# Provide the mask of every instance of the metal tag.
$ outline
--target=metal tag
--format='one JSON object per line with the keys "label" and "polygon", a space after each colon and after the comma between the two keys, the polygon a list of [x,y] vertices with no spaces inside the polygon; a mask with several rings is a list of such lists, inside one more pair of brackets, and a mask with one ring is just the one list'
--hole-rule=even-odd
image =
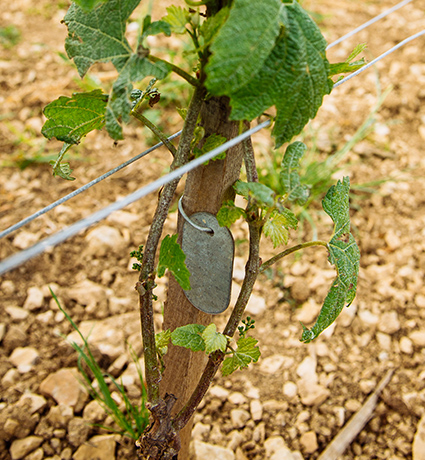
{"label": "metal tag", "polygon": [[219,314],[226,310],[230,302],[234,252],[234,243],[233,238],[228,228],[219,226],[217,219],[214,215],[206,212],[199,212],[189,216],[192,222],[202,227],[208,227],[214,231],[209,233],[195,228],[185,220],[183,227],[182,248],[186,256],[186,265],[191,274],[190,278],[191,290],[185,290],[184,293],[193,306],[202,311],[209,314]]}

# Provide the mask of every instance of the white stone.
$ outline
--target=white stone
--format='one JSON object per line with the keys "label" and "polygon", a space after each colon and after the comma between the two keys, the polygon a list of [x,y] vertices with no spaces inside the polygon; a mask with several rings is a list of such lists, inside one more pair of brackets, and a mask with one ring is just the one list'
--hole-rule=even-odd
{"label": "white stone", "polygon": [[193,439],[202,440],[208,435],[211,429],[211,425],[204,424],[201,422],[197,422],[194,426],[192,430],[192,437]]}
{"label": "white stone", "polygon": [[381,319],[378,325],[378,330],[381,332],[388,334],[392,334],[400,330],[400,322],[398,318],[397,312],[393,311],[392,311],[384,313],[381,317]]}
{"label": "white stone", "polygon": [[400,351],[408,355],[412,355],[413,351],[413,344],[412,340],[407,337],[403,336],[400,340],[399,343]]}
{"label": "white stone", "polygon": [[5,335],[6,331],[6,324],[4,323],[0,323],[0,343],[1,343]]}
{"label": "white stone", "polygon": [[424,308],[425,306],[425,296],[420,294],[415,296],[415,302],[416,306],[420,308]]}
{"label": "white stone", "polygon": [[266,457],[269,457],[274,453],[279,450],[287,447],[283,437],[279,436],[272,436],[268,438],[267,438],[264,443],[264,447],[266,451]]}
{"label": "white stone", "polygon": [[20,307],[14,306],[9,306],[4,309],[8,313],[12,320],[16,321],[20,321],[24,320],[28,317],[29,313],[26,309]]}
{"label": "white stone", "polygon": [[247,401],[247,399],[242,393],[238,392],[234,392],[229,395],[228,400],[231,403],[235,405],[241,405],[246,403]]}
{"label": "white stone", "polygon": [[86,251],[88,255],[104,256],[109,254],[110,252],[119,253],[125,248],[125,241],[120,232],[116,228],[104,225],[95,228],[88,233],[85,239],[88,244]]}
{"label": "white stone", "polygon": [[129,227],[134,223],[138,221],[140,221],[140,216],[138,214],[134,214],[127,211],[116,211],[109,216],[108,215],[107,222],[109,223],[116,224],[120,226]]}
{"label": "white stone", "polygon": [[43,290],[38,287],[34,286],[27,289],[27,297],[24,303],[23,308],[24,308],[31,311],[34,310],[41,308],[43,305],[44,299]]}
{"label": "white stone", "polygon": [[297,309],[295,316],[297,321],[299,321],[304,324],[308,325],[314,322],[317,316],[320,311],[321,307],[313,298],[309,298],[307,301],[302,304],[301,308]]}
{"label": "white stone", "polygon": [[390,351],[391,347],[391,339],[390,335],[381,332],[377,332],[376,337],[377,340],[381,348],[386,351]]}
{"label": "white stone", "polygon": [[198,440],[194,440],[192,444],[192,448],[195,460],[235,460],[235,454],[231,449],[206,443]]}
{"label": "white stone", "polygon": [[228,435],[229,441],[227,445],[227,447],[233,451],[235,451],[245,440],[244,436],[243,435],[240,431],[236,430],[234,430]]}
{"label": "white stone", "polygon": [[245,410],[241,409],[232,409],[230,413],[232,425],[236,429],[245,427],[245,426],[247,422],[250,418],[250,414]]}
{"label": "white stone", "polygon": [[260,421],[262,418],[263,412],[263,408],[262,404],[259,400],[255,399],[250,401],[250,410],[252,419],[256,422]]}
{"label": "white stone", "polygon": [[39,234],[37,234],[27,231],[22,231],[15,237],[12,244],[19,249],[25,249],[33,245],[37,242],[39,238]]}
{"label": "white stone", "polygon": [[8,387],[12,385],[17,382],[20,378],[20,374],[18,370],[14,368],[11,368],[6,372],[2,378],[1,382],[4,387]]}
{"label": "white stone", "polygon": [[415,346],[424,347],[425,347],[425,330],[419,330],[417,331],[413,331],[413,332],[409,334],[409,337]]}
{"label": "white stone", "polygon": [[293,453],[289,448],[284,447],[276,451],[270,458],[270,460],[296,460],[296,458]]}
{"label": "white stone", "polygon": [[72,286],[65,291],[69,298],[76,301],[81,305],[87,306],[88,305],[95,305],[106,299],[108,290],[104,287],[89,280],[86,279]]}
{"label": "white stone", "polygon": [[85,443],[81,445],[73,455],[73,460],[95,460],[99,459],[106,460],[115,460],[116,436],[114,435],[98,435],[92,437]]}
{"label": "white stone", "polygon": [[0,286],[2,291],[6,294],[9,295],[11,295],[15,293],[16,289],[15,283],[11,280],[6,280],[2,282]]}
{"label": "white stone", "polygon": [[35,348],[31,347],[17,347],[12,353],[9,358],[12,364],[17,368],[20,373],[26,373],[30,371],[39,359],[39,353]]}
{"label": "white stone", "polygon": [[217,398],[222,401],[224,401],[228,399],[230,392],[226,389],[218,385],[215,385],[210,388],[209,393],[210,396]]}
{"label": "white stone", "polygon": [[418,423],[416,431],[413,442],[412,451],[412,460],[425,460],[425,416],[424,414]]}
{"label": "white stone", "polygon": [[330,391],[326,388],[321,385],[315,384],[305,380],[300,380],[298,383],[298,388],[302,403],[307,406],[320,406],[330,395]]}
{"label": "white stone", "polygon": [[80,383],[77,369],[73,368],[63,368],[56,372],[51,374],[41,382],[39,389],[40,393],[53,398],[57,403],[71,407],[77,412],[83,408],[88,396],[86,388]]}
{"label": "white stone", "polygon": [[38,448],[43,441],[43,438],[40,436],[28,436],[28,437],[21,439],[14,440],[11,445],[10,449],[10,453],[12,460],[19,460],[23,458],[37,448]]}
{"label": "white stone", "polygon": [[104,420],[106,416],[106,414],[105,410],[96,400],[92,400],[84,407],[83,414],[83,418],[89,422],[92,423],[98,423]]}
{"label": "white stone", "polygon": [[358,314],[358,316],[363,325],[367,327],[374,326],[379,323],[379,317],[368,310],[360,310]]}
{"label": "white stone", "polygon": [[297,375],[303,379],[313,384],[318,382],[318,377],[316,371],[317,363],[317,359],[312,356],[308,356],[299,364],[296,370]]}
{"label": "white stone", "polygon": [[266,311],[267,307],[265,300],[265,299],[255,294],[251,294],[250,298],[246,307],[245,312],[250,315],[260,316],[261,315]]}
{"label": "white stone", "polygon": [[38,321],[44,324],[49,324],[53,319],[54,315],[53,311],[49,310],[48,310],[45,312],[41,313],[36,316],[37,321]]}
{"label": "white stone", "polygon": [[271,375],[276,373],[282,366],[285,361],[285,357],[281,355],[276,354],[271,356],[270,356],[261,360],[260,363],[260,371],[266,374],[270,374]]}
{"label": "white stone", "polygon": [[301,435],[300,439],[300,443],[302,447],[302,450],[309,454],[311,454],[317,451],[318,447],[317,437],[315,432],[313,431],[309,431]]}
{"label": "white stone", "polygon": [[283,386],[283,394],[290,399],[292,399],[296,396],[298,392],[298,389],[297,384],[291,381],[287,381]]}
{"label": "white stone", "polygon": [[31,415],[35,413],[43,410],[47,403],[46,399],[42,396],[37,394],[31,393],[24,393],[18,401],[17,406],[20,406],[28,404],[28,413]]}

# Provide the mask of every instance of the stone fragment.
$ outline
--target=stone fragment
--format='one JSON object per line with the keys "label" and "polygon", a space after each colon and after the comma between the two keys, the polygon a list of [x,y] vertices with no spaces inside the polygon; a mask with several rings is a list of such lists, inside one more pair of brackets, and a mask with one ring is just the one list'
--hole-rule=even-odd
{"label": "stone fragment", "polygon": [[399,343],[400,351],[408,355],[412,355],[413,353],[413,344],[412,340],[407,337],[403,336],[400,340]]}
{"label": "stone fragment", "polygon": [[194,426],[192,430],[192,438],[194,439],[203,440],[209,433],[211,429],[211,426],[207,424],[203,424],[202,422],[197,422]]}
{"label": "stone fragment", "polygon": [[43,460],[44,458],[44,451],[42,447],[40,447],[25,457],[25,460]]}
{"label": "stone fragment", "polygon": [[245,310],[247,314],[251,315],[258,316],[262,315],[265,311],[267,307],[265,299],[255,294],[252,294],[249,300]]}
{"label": "stone fragment", "polygon": [[300,443],[302,447],[302,448],[306,453],[311,454],[317,451],[318,447],[317,437],[315,432],[313,431],[309,431],[307,432],[302,434],[300,438]]}
{"label": "stone fragment", "polygon": [[238,392],[234,392],[229,395],[228,400],[231,403],[235,405],[241,405],[246,403],[247,401],[247,399],[242,393]]}
{"label": "stone fragment", "polygon": [[18,408],[20,406],[28,405],[28,413],[31,415],[37,412],[41,412],[43,410],[47,403],[46,399],[42,396],[37,394],[31,393],[24,393],[19,400],[17,404]]}
{"label": "stone fragment", "polygon": [[410,340],[412,341],[414,345],[419,347],[424,348],[425,346],[425,330],[417,330],[419,331],[414,331],[411,333],[409,335]]}
{"label": "stone fragment", "polygon": [[91,305],[95,305],[106,299],[107,295],[108,289],[87,279],[77,283],[65,290],[66,295],[71,299],[76,301],[80,304],[86,306]]}
{"label": "stone fragment", "polygon": [[58,404],[60,405],[51,407],[49,412],[46,417],[46,421],[55,428],[66,428],[73,415],[73,409],[69,406],[62,404]]}
{"label": "stone fragment", "polygon": [[264,443],[264,447],[266,451],[266,458],[270,457],[271,455],[279,450],[287,447],[283,437],[279,436],[272,436],[268,438],[267,438]]}
{"label": "stone fragment", "polygon": [[27,335],[21,327],[17,325],[11,325],[8,329],[3,340],[2,345],[7,353],[9,353],[13,350],[18,347],[23,347],[27,342]]}
{"label": "stone fragment", "polygon": [[312,356],[308,356],[300,363],[296,370],[297,375],[302,379],[307,381],[311,384],[312,383],[318,383],[318,377],[316,372],[317,362],[316,358]]}
{"label": "stone fragment", "polygon": [[195,460],[218,460],[216,459],[225,460],[235,460],[235,456],[234,452],[230,449],[219,446],[206,443],[198,440],[194,440],[191,445],[191,449]]}
{"label": "stone fragment", "polygon": [[314,322],[317,316],[320,311],[321,305],[318,304],[313,298],[309,298],[306,302],[303,303],[301,307],[297,310],[295,315],[296,319],[304,324],[308,325]]}
{"label": "stone fragment", "polygon": [[415,296],[415,302],[416,306],[420,308],[424,308],[425,306],[425,296],[420,294],[419,294]]}
{"label": "stone fragment", "polygon": [[218,385],[215,385],[210,388],[209,392],[209,396],[217,398],[222,401],[226,401],[228,398],[230,394],[229,390],[226,389]]}
{"label": "stone fragment", "polygon": [[282,366],[285,360],[285,357],[281,355],[276,354],[271,356],[270,356],[261,360],[260,369],[260,371],[266,374],[270,374],[271,375],[276,373]]}
{"label": "stone fragment", "polygon": [[25,320],[28,317],[29,313],[28,311],[21,307],[13,306],[8,306],[4,308],[6,309],[5,310],[13,321],[17,321],[16,322]]}
{"label": "stone fragment", "polygon": [[379,321],[379,317],[368,310],[360,310],[358,314],[358,316],[362,324],[366,327],[376,326],[377,325]]}
{"label": "stone fragment", "polygon": [[362,379],[359,383],[359,386],[361,390],[364,394],[368,394],[372,392],[376,387],[376,381],[371,379],[370,380],[366,379]]}
{"label": "stone fragment", "polygon": [[120,232],[116,228],[104,225],[102,225],[92,230],[86,235],[85,239],[88,244],[86,250],[87,255],[105,256],[112,252],[117,253],[121,252],[124,248],[126,243]]}
{"label": "stone fragment", "polygon": [[68,427],[68,435],[67,437],[69,442],[72,446],[76,447],[81,445],[87,440],[90,429],[89,424],[83,418],[79,417],[75,417],[70,420]]}
{"label": "stone fragment", "polygon": [[87,391],[82,385],[78,379],[78,372],[76,368],[63,368],[56,372],[51,374],[41,382],[39,389],[40,393],[53,398],[58,404],[62,404],[73,408],[77,413],[83,408],[88,396]]}
{"label": "stone fragment", "polygon": [[34,286],[27,289],[27,296],[23,306],[24,309],[32,311],[40,308],[43,306],[44,298],[43,290],[36,286]]}
{"label": "stone fragment", "polygon": [[236,450],[235,455],[235,460],[248,460],[248,456],[247,458],[245,454],[244,454],[242,449],[239,446]]}
{"label": "stone fragment", "polygon": [[232,425],[236,429],[245,427],[246,423],[250,418],[250,414],[245,410],[241,409],[232,409],[230,413]]}
{"label": "stone fragment", "polygon": [[265,439],[266,427],[264,422],[261,422],[255,427],[252,438],[255,443],[263,443]]}
{"label": "stone fragment", "polygon": [[391,347],[391,339],[390,335],[381,332],[377,332],[376,334],[376,338],[381,348],[382,349],[386,351],[390,351]]}
{"label": "stone fragment", "polygon": [[425,460],[425,416],[424,414],[418,423],[414,437],[412,448],[412,460]]}
{"label": "stone fragment", "polygon": [[229,441],[227,445],[227,447],[233,451],[237,451],[235,450],[246,440],[241,432],[237,430],[233,430],[228,436],[229,437]]}
{"label": "stone fragment", "polygon": [[26,373],[30,371],[39,359],[39,353],[35,348],[31,347],[17,347],[12,353],[9,358],[12,364],[17,368],[20,373]]}
{"label": "stone fragment", "polygon": [[15,293],[16,289],[15,283],[11,280],[6,280],[2,282],[0,286],[1,290],[7,295],[11,295]]}
{"label": "stone fragment", "polygon": [[388,334],[392,334],[400,330],[400,322],[398,318],[398,315],[396,311],[385,312],[381,317],[381,319],[378,325],[378,330],[381,332]]}
{"label": "stone fragment", "polygon": [[305,380],[300,380],[298,383],[298,388],[302,403],[307,406],[320,406],[330,395],[330,391],[326,388],[321,385],[317,384],[311,383]]}
{"label": "stone fragment", "polygon": [[33,451],[38,448],[43,441],[43,438],[39,436],[28,436],[28,437],[21,439],[14,440],[11,445],[10,449],[10,453],[12,460],[20,460]]}
{"label": "stone fragment", "polygon": [[356,412],[360,409],[362,405],[361,402],[355,399],[350,399],[346,401],[344,407],[345,405],[346,410],[350,412]]}
{"label": "stone fragment", "polygon": [[[284,447],[273,453],[273,454],[270,458],[270,460],[298,460],[299,457],[295,457],[294,453],[288,448]],[[301,459],[302,460],[302,456]]]}
{"label": "stone fragment", "polygon": [[20,374],[18,370],[14,368],[12,368],[7,371],[2,378],[1,382],[3,386],[7,388],[17,382],[20,378]]}
{"label": "stone fragment", "polygon": [[251,400],[250,405],[251,418],[256,422],[260,421],[262,418],[263,412],[263,408],[262,404],[259,400],[253,399],[255,400]]}
{"label": "stone fragment", "polygon": [[33,245],[37,242],[39,238],[39,234],[27,231],[22,231],[15,237],[12,244],[19,249],[25,249]]}
{"label": "stone fragment", "polygon": [[105,220],[109,223],[116,224],[120,226],[129,227],[134,223],[138,221],[140,221],[140,216],[127,211],[115,211]]}
{"label": "stone fragment", "polygon": [[115,458],[116,439],[115,435],[97,435],[90,438],[88,442],[80,446],[77,450],[73,455],[73,460],[114,460]]}
{"label": "stone fragment", "polygon": [[283,394],[290,399],[292,399],[296,396],[298,392],[298,389],[297,384],[291,381],[287,381],[283,386]]}
{"label": "stone fragment", "polygon": [[98,423],[104,420],[106,416],[106,414],[104,408],[95,400],[91,400],[84,408],[83,413],[83,417],[87,422],[92,423]]}

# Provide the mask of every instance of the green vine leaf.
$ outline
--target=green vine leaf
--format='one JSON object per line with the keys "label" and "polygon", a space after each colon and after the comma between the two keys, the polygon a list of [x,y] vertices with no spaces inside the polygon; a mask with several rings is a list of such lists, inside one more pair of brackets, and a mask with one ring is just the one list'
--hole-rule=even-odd
{"label": "green vine leaf", "polygon": [[[226,137],[214,133],[206,138],[204,143],[201,149],[195,147],[193,151],[195,155],[195,159],[202,155],[211,151],[214,149],[219,147],[227,141]],[[226,155],[226,150],[211,160],[212,161],[220,160],[225,159]],[[204,163],[206,165],[210,162],[208,161]]]}
{"label": "green vine leaf", "polygon": [[344,177],[343,181],[331,187],[323,200],[322,204],[325,211],[332,219],[334,223],[334,230],[332,238],[328,244],[329,256],[329,261],[336,267],[337,277],[334,281],[325,300],[316,322],[310,330],[303,325],[303,332],[301,341],[307,343],[314,339],[325,329],[333,323],[343,309],[344,305],[349,306],[355,298],[356,293],[359,268],[360,252],[358,247],[350,231],[349,206],[349,193],[350,183],[348,177]]}
{"label": "green vine leaf", "polygon": [[289,227],[292,226],[285,215],[280,214],[277,210],[274,210],[266,221],[263,228],[264,234],[271,239],[274,248],[284,244],[287,244],[289,239]]}
{"label": "green vine leaf", "polygon": [[224,360],[222,368],[222,376],[228,376],[236,370],[245,368],[252,362],[257,362],[261,354],[259,349],[256,345],[259,341],[251,337],[240,338],[237,342],[237,350],[232,353],[232,357],[229,357]]}
{"label": "green vine leaf", "polygon": [[125,37],[126,23],[129,17],[140,0],[109,0],[90,11],[86,12],[76,4],[72,3],[63,21],[67,25],[69,34],[65,42],[65,48],[69,58],[74,60],[81,78],[85,75],[89,68],[96,62],[112,62],[120,74],[113,86],[106,109],[105,121],[107,130],[111,137],[117,140],[122,138],[122,128],[119,121],[128,121],[131,107],[130,98],[132,87],[132,82],[139,81],[149,75],[160,79],[165,77],[169,71],[168,66],[162,62],[152,63],[147,58],[149,51],[141,46],[134,53]]}
{"label": "green vine leaf", "polygon": [[222,26],[226,22],[230,11],[228,7],[223,7],[214,15],[210,17],[202,23],[200,29],[200,33],[204,40],[203,48],[208,47],[215,37]]}
{"label": "green vine leaf", "polygon": [[217,328],[215,324],[211,323],[212,324],[208,325],[202,333],[202,337],[205,343],[205,353],[209,354],[217,350],[222,350],[220,351],[225,352],[227,347],[227,338],[221,333],[217,332]]}
{"label": "green vine leaf", "polygon": [[281,165],[280,180],[284,193],[287,194],[290,201],[296,201],[301,205],[307,201],[309,194],[308,186],[301,184],[298,171],[300,166],[299,161],[304,154],[307,148],[304,143],[298,141],[289,145],[286,150]]}
{"label": "green vine leaf", "polygon": [[205,342],[201,335],[204,331],[206,327],[202,325],[196,324],[190,324],[180,327],[176,328],[171,334],[171,340],[174,345],[183,347],[189,349],[193,351],[205,351]]}
{"label": "green vine leaf", "polygon": [[235,0],[229,14],[227,21],[221,28],[211,46],[212,55],[205,69],[207,76],[206,85],[209,91],[216,95],[230,95],[241,88],[257,74],[258,70],[262,67],[272,50],[279,33],[280,25],[277,19],[283,7],[280,0],[264,0],[260,1],[242,0]]}
{"label": "green vine leaf", "polygon": [[332,76],[337,74],[354,72],[364,66],[366,63],[365,59],[363,58],[357,61],[352,61],[368,46],[365,44],[358,44],[354,49],[347,59],[346,61],[338,63],[330,63],[330,71],[329,75]]}
{"label": "green vine leaf", "polygon": [[275,205],[275,192],[264,184],[253,182],[244,182],[239,180],[233,185],[236,193],[246,198],[253,198],[259,205],[271,207]]}
{"label": "green vine leaf", "polygon": [[92,10],[92,9],[100,3],[107,1],[108,0],[74,0],[74,2],[80,6],[80,7],[86,11]]}
{"label": "green vine leaf", "polygon": [[42,133],[47,139],[55,138],[69,144],[76,144],[80,142],[81,138],[94,129],[101,129],[105,123],[105,110],[108,100],[108,96],[99,89],[86,93],[73,93],[71,98],[63,96],[52,102],[45,107],[43,112],[47,119],[42,129]]}
{"label": "green vine leaf", "polygon": [[235,206],[235,202],[230,200],[224,202],[216,216],[218,222],[221,227],[229,227],[241,217],[246,218],[246,213],[242,208]]}
{"label": "green vine leaf", "polygon": [[182,34],[186,33],[186,25],[188,22],[188,11],[181,7],[172,5],[172,6],[165,8],[168,14],[161,19],[166,22],[170,25],[172,32],[178,34]]}
{"label": "green vine leaf", "polygon": [[[229,95],[232,108],[230,119],[235,120],[253,120],[274,104],[277,110],[273,134],[276,139],[276,148],[289,141],[316,115],[325,94],[329,93],[333,84],[329,78],[329,63],[326,57],[326,42],[319,29],[310,17],[296,1],[290,4],[278,2],[283,11],[272,9],[274,17],[271,24],[263,20],[258,22],[254,9],[262,9],[265,3],[269,8],[269,2],[244,0],[240,2],[236,0],[226,23],[220,30],[211,46],[212,56],[206,68],[206,86],[213,95]],[[244,15],[237,15],[239,3],[246,8]],[[262,27],[270,27],[270,32],[265,33]],[[260,37],[250,30],[264,33]],[[256,54],[258,45],[262,46],[262,51]],[[240,59],[245,65],[238,68]],[[242,55],[250,62],[245,64]],[[254,50],[254,54],[249,50],[252,46]]]}
{"label": "green vine leaf", "polygon": [[168,328],[167,330],[163,331],[160,332],[155,335],[155,342],[158,353],[162,356],[166,354],[168,350],[168,346],[171,339],[171,332]]}
{"label": "green vine leaf", "polygon": [[158,277],[163,277],[167,268],[174,276],[181,287],[185,290],[190,290],[190,273],[186,266],[185,262],[186,256],[177,241],[177,234],[173,235],[174,236],[167,235],[163,240],[160,247],[159,260],[157,270]]}

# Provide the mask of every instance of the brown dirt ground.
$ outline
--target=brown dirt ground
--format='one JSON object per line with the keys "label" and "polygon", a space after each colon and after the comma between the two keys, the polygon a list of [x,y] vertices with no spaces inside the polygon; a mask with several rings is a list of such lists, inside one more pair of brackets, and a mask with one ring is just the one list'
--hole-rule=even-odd
{"label": "brown dirt ground", "polygon": [[[257,389],[264,410],[261,420],[247,422],[241,429],[240,451],[251,460],[265,458],[263,441],[273,435],[282,436],[291,450],[300,450],[306,459],[315,459],[340,430],[342,424],[355,412],[388,369],[396,370],[378,405],[373,417],[341,459],[412,459],[412,443],[418,421],[425,412],[425,346],[408,338],[414,331],[425,331],[424,245],[425,201],[423,144],[425,140],[425,38],[421,38],[401,49],[370,70],[335,90],[326,100],[313,126],[321,131],[316,138],[321,158],[343,146],[367,117],[377,100],[377,80],[382,89],[393,88],[377,114],[373,131],[350,151],[336,177],[349,174],[352,185],[384,180],[369,193],[354,192],[351,220],[362,255],[357,299],[330,331],[311,345],[300,344],[300,318],[307,320],[323,299],[333,274],[323,251],[308,250],[299,258],[289,258],[277,266],[272,279],[260,277],[254,294],[266,300],[267,310],[257,319],[255,334],[263,354],[258,364],[227,379],[217,377],[215,384],[247,395],[247,401],[234,403],[207,396],[195,420],[209,426],[202,439],[213,444],[227,445],[232,431],[231,412],[235,407],[247,409],[252,388]],[[115,147],[105,133],[92,133],[77,150],[79,158],[71,159],[77,181],[67,182],[52,177],[50,167],[37,161],[21,172],[16,164],[24,158],[57,154],[60,143],[44,141],[40,133],[43,107],[57,97],[78,90],[76,71],[59,57],[67,31],[60,23],[68,2],[17,0],[0,4],[0,27],[14,24],[22,34],[21,42],[10,48],[0,47],[0,146],[0,229],[6,228],[136,154],[147,146],[146,134],[133,122],[126,129],[126,139]],[[29,288],[56,283],[59,294],[85,278],[112,290],[117,297],[135,299],[126,311],[137,309],[133,288],[136,277],[129,269],[129,252],[144,241],[157,198],[153,194],[128,207],[127,211],[139,218],[126,226],[110,219],[107,224],[120,230],[127,249],[95,257],[87,252],[86,234],[81,234],[3,276],[0,282],[1,303],[0,318],[7,332],[16,327],[24,334],[19,346],[35,346],[40,356],[39,362],[13,385],[0,387],[2,410],[15,403],[26,390],[37,393],[40,382],[53,371],[76,365],[76,355],[58,334],[72,332],[64,318],[43,316],[52,306],[47,295],[42,306],[23,319],[12,318],[6,311],[6,307],[23,307]],[[161,149],[1,241],[0,255],[2,259],[82,218],[151,181],[166,170],[169,160],[168,151]],[[415,2],[329,51],[330,62],[343,59],[357,42],[367,42],[369,60],[424,27],[423,2]],[[343,0],[337,3],[323,0],[316,2],[305,1],[305,6],[324,15],[320,25],[329,42],[396,3],[386,0],[362,2]],[[284,382],[298,382],[297,367],[309,355],[317,364],[318,382],[331,392],[322,404],[310,406],[303,404],[299,396],[289,397],[283,391]],[[108,308],[90,309],[64,296],[64,304],[75,320],[102,319],[112,314]],[[70,446],[65,436],[56,445],[47,438],[43,444],[45,458],[63,453]],[[241,263],[246,254],[245,228],[235,226],[234,233],[239,242],[236,255]],[[9,359],[13,347],[0,347],[0,378],[13,366]],[[313,209],[320,237],[326,238],[331,229],[329,221]],[[312,452],[300,441],[303,433],[315,431],[318,445]],[[111,69],[105,65],[92,72],[107,86],[112,76]],[[272,148],[267,132],[254,137],[259,152]],[[166,131],[175,132],[180,125],[179,118],[166,111]],[[311,239],[311,229],[306,223],[303,232],[293,234],[293,241]],[[11,439],[0,441],[0,458],[8,459]],[[131,448],[121,445],[117,450],[118,458],[128,457]],[[260,423],[264,432],[254,443],[253,434]],[[267,258],[273,248],[266,242],[262,257]],[[168,233],[175,228],[175,213],[167,225]],[[267,363],[281,363],[270,373]]]}

